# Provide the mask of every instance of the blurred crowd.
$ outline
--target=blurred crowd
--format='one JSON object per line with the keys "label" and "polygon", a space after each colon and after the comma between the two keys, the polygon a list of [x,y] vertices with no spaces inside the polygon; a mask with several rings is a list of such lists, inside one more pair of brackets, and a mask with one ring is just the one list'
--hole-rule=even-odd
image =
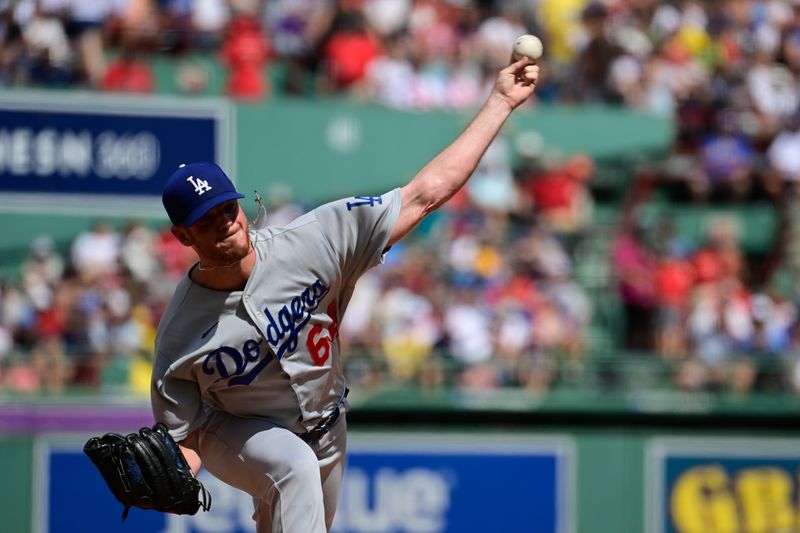
{"label": "blurred crowd", "polygon": [[[479,104],[518,34],[534,33],[544,38],[543,79],[533,102],[607,104],[663,116],[674,123],[677,137],[671,154],[633,170],[633,184],[610,192],[594,182],[598,164],[584,154],[518,153],[502,135],[490,147],[468,187],[389,253],[387,264],[368,273],[360,282],[340,329],[349,376],[364,387],[386,383],[417,383],[431,389],[446,387],[487,390],[510,386],[540,393],[568,382],[589,367],[599,348],[666,363],[667,386],[685,390],[800,392],[798,312],[800,301],[800,56],[800,0],[544,0],[528,1],[426,0],[37,0],[0,1],[0,85],[156,92],[153,59],[170,56],[180,63],[178,86],[187,93],[201,92],[209,77],[190,54],[208,53],[227,70],[226,95],[260,102],[278,93],[300,97],[347,96],[401,109],[464,108]],[[107,386],[120,383],[146,393],[154,329],[175,284],[195,258],[165,231],[135,222],[119,230],[102,223],[76,237],[64,254],[46,236],[33,243],[19,283],[7,281],[0,288],[0,389],[59,390],[70,385]],[[757,258],[741,245],[746,232],[766,231],[742,218],[713,217],[698,235],[685,235],[669,216],[648,219],[646,206],[665,195],[674,208],[773,206],[778,231]],[[604,239],[609,243],[602,261],[609,274],[595,293],[575,274],[591,249]],[[593,346],[600,311],[609,301],[619,302],[621,328],[612,345]],[[604,234],[592,206],[620,205],[616,226]],[[271,206],[272,222],[281,223],[313,206],[287,203]],[[608,386],[618,379],[604,370],[602,382]]]}
{"label": "blurred crowd", "polygon": [[[385,383],[422,383],[431,388],[450,386],[483,389],[522,387],[539,391],[547,390],[557,375],[557,357],[580,359],[584,350],[582,333],[592,315],[588,297],[570,276],[569,241],[589,222],[581,208],[588,200],[584,182],[592,171],[592,163],[584,156],[574,156],[561,165],[533,170],[520,184],[488,196],[481,178],[499,170],[485,159],[471,185],[428,220],[407,241],[392,247],[386,264],[368,273],[359,283],[340,330],[350,378],[367,386]],[[63,390],[71,386],[104,387],[130,387],[145,395],[148,391],[154,332],[178,280],[197,259],[192,250],[180,244],[169,231],[133,221],[120,230],[102,221],[76,236],[63,254],[47,236],[33,241],[19,283],[9,281],[0,285],[0,388],[24,392]],[[294,204],[280,190],[269,191],[268,225],[282,225],[312,206]],[[550,204],[539,217],[531,217],[530,203]],[[562,187],[540,188],[539,180],[564,183]]]}
{"label": "blurred crowd", "polygon": [[[141,92],[157,91],[151,60],[161,57],[188,58],[178,72],[180,90],[196,92],[208,84],[208,74],[187,57],[194,52],[210,54],[227,70],[226,93],[239,99],[262,100],[276,92],[295,95],[346,94],[400,108],[463,107],[479,104],[499,65],[507,64],[515,37],[528,32],[542,36],[545,46],[538,100],[617,103],[664,115],[693,114],[685,120],[701,121],[704,105],[726,103],[731,109],[729,124],[763,136],[774,135],[798,107],[797,76],[800,65],[800,4],[794,0],[601,0],[206,0],[7,0],[0,2],[0,83],[6,86],[76,87]],[[273,65],[281,65],[281,76],[268,75]]]}
{"label": "blurred crowd", "polygon": [[101,220],[92,227],[76,236],[66,253],[59,252],[54,241],[46,235],[33,240],[18,283],[4,282],[0,288],[0,387],[23,392],[60,391],[71,385],[95,387],[117,384],[144,393],[148,391],[155,329],[178,280],[196,257],[191,249],[181,245],[166,228],[158,232],[138,222],[131,222],[120,231]]}

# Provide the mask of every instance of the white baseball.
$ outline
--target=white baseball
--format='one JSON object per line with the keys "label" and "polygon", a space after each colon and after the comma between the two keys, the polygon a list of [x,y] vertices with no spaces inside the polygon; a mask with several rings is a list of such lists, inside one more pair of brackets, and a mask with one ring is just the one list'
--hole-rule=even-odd
{"label": "white baseball", "polygon": [[526,56],[534,60],[535,60],[541,57],[543,53],[543,42],[535,35],[526,34],[517,38],[514,44],[514,55],[516,59]]}

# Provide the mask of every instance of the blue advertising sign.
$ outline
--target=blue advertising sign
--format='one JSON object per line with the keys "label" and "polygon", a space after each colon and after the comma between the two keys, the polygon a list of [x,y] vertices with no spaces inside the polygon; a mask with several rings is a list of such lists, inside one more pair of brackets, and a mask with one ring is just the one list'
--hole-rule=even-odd
{"label": "blue advertising sign", "polygon": [[67,212],[71,208],[83,214],[123,207],[129,211],[158,210],[163,181],[182,163],[189,161],[215,161],[231,171],[230,143],[232,134],[229,105],[222,100],[180,100],[167,98],[25,92],[21,94],[11,92],[0,95],[0,210],[36,210],[56,208]]}
{"label": "blue advertising sign", "polygon": [[[369,434],[353,432],[349,436],[348,462],[333,533],[484,533],[488,532],[521,533],[573,533],[573,453],[571,441],[558,437],[534,437],[506,434],[483,436],[467,434]],[[220,482],[203,470],[199,477],[213,495],[212,511],[190,517],[161,514],[153,511],[132,510],[125,524],[120,524],[122,506],[113,498],[93,466],[81,451],[85,438],[42,437],[37,442],[37,482],[38,508],[34,509],[34,531],[41,533],[82,533],[124,531],[144,531],[168,533],[241,533],[254,531],[252,500],[248,495]]]}
{"label": "blue advertising sign", "polygon": [[800,441],[792,439],[741,439],[729,438],[707,439],[675,439],[659,438],[649,445],[646,486],[652,490],[648,500],[649,533],[718,533],[723,531],[757,533],[781,533],[800,530],[800,489],[798,477],[800,470]]}

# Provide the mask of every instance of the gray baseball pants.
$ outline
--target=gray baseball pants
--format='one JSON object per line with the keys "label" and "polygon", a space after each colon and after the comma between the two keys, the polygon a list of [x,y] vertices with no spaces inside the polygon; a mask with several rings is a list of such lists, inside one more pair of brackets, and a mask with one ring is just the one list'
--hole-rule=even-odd
{"label": "gray baseball pants", "polygon": [[331,528],[339,497],[345,462],[346,440],[346,422],[344,413],[330,431],[317,440],[307,443],[287,429],[264,420],[237,417],[217,411],[199,433],[199,453],[204,467],[218,479],[251,495],[254,503],[254,517],[257,533],[327,533]]}

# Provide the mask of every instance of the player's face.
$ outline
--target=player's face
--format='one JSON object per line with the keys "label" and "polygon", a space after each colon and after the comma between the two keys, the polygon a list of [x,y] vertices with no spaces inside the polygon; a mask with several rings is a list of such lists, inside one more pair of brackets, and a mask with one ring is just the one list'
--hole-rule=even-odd
{"label": "player's face", "polygon": [[231,200],[213,208],[194,224],[188,227],[181,228],[203,263],[208,266],[215,264],[227,264],[246,257],[250,250],[250,243],[247,219],[237,200]]}

